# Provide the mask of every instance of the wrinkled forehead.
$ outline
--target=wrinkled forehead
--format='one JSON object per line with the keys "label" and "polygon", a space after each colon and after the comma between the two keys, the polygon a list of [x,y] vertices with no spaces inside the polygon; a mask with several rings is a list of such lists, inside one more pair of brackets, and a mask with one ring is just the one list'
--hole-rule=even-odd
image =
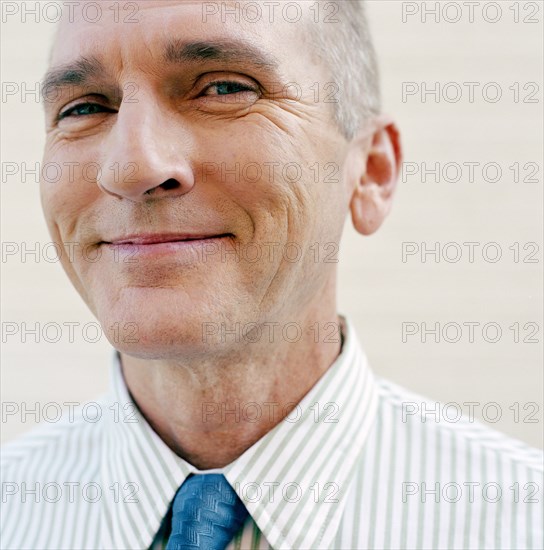
{"label": "wrinkled forehead", "polygon": [[101,0],[95,1],[85,0],[77,2],[65,2],[51,54],[51,64],[56,65],[70,61],[75,57],[93,56],[104,57],[132,49],[143,48],[153,53],[173,40],[193,41],[197,42],[210,37],[224,42],[231,39],[258,45],[277,59],[289,62],[303,49],[309,47],[310,33],[306,23],[310,12],[305,1],[287,3],[283,0],[273,2],[249,1],[153,0],[123,1]]}

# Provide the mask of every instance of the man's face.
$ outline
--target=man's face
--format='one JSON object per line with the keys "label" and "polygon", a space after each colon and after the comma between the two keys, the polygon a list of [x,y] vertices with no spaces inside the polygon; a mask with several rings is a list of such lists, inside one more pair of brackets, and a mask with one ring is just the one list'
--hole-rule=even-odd
{"label": "man's face", "polygon": [[[203,324],[225,324],[226,329],[278,319],[296,320],[301,311],[311,311],[324,287],[334,282],[335,263],[323,262],[339,240],[350,199],[342,168],[347,144],[333,120],[333,104],[322,102],[327,93],[328,69],[312,52],[307,22],[289,23],[278,16],[272,25],[265,19],[254,23],[204,15],[202,2],[139,1],[138,23],[118,23],[129,14],[117,14],[102,1],[102,19],[97,23],[87,22],[76,13],[74,22],[61,26],[52,57],[53,81],[62,86],[46,100],[47,136],[44,163],[55,163],[64,169],[60,181],[42,181],[42,203],[53,240],[64,246],[63,263],[65,270],[117,349],[139,357],[160,358],[204,351]],[[234,338],[227,336],[224,346],[235,345]]]}

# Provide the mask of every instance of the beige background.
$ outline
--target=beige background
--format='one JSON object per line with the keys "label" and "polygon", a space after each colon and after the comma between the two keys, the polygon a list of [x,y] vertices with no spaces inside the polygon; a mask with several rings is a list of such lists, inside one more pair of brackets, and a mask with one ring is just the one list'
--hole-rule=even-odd
{"label": "beige background", "polygon": [[[363,240],[347,225],[340,264],[339,311],[352,317],[376,373],[438,401],[457,403],[468,413],[466,402],[477,402],[477,417],[487,403],[496,402],[501,406],[502,419],[488,425],[542,448],[543,389],[542,366],[542,175],[543,3],[520,2],[521,19],[538,7],[537,24],[514,22],[513,2],[500,2],[503,14],[496,24],[486,22],[477,8],[471,24],[465,7],[461,21],[435,23],[431,15],[424,24],[420,14],[402,22],[402,1],[371,1],[369,7],[375,41],[379,53],[386,110],[396,117],[402,131],[407,163],[498,162],[504,175],[497,183],[484,182],[477,167],[472,184],[466,170],[458,183],[404,176],[391,218],[377,235]],[[78,322],[82,324],[94,321],[57,263],[37,262],[30,255],[24,263],[19,254],[2,262],[2,320],[4,324],[2,351],[2,400],[31,408],[40,403],[90,400],[106,388],[111,348],[104,338],[98,343],[86,343],[77,328],[75,343],[71,344],[65,332],[60,342],[21,343],[21,336],[5,336],[6,323]],[[2,81],[34,86],[45,71],[53,24],[22,22],[10,17],[2,28]],[[48,243],[48,237],[40,209],[38,187],[31,174],[24,183],[21,177],[11,176],[2,181],[2,242]],[[44,138],[41,106],[31,97],[23,102],[21,96],[2,98],[2,161],[34,164],[40,160]],[[402,102],[402,82],[425,82],[432,88],[434,82],[498,82],[504,95],[496,104],[482,100],[482,86],[477,88],[474,103],[469,103],[467,87],[458,103],[436,102],[430,95],[425,103],[413,96]],[[425,264],[415,255],[402,262],[402,242],[432,243],[499,242],[504,257],[496,264],[484,260],[479,246],[473,263],[469,263],[466,247],[459,263],[437,262],[429,255]],[[420,335],[402,342],[401,323],[498,323],[504,331],[498,343],[487,343],[478,327],[472,344],[466,328],[459,342],[422,343]],[[2,419],[2,441],[11,439],[34,426],[32,414],[23,423],[20,414]],[[510,167],[514,163],[539,163],[538,183],[514,182]],[[522,248],[529,241],[538,243],[537,263],[514,262],[511,246],[518,241]],[[537,343],[515,343],[512,324],[538,323]],[[515,103],[510,85],[520,82],[522,100],[531,90],[522,91],[526,82],[538,83],[537,103]],[[490,419],[497,411],[490,405],[486,410]],[[519,403],[520,418],[514,416],[515,403]]]}

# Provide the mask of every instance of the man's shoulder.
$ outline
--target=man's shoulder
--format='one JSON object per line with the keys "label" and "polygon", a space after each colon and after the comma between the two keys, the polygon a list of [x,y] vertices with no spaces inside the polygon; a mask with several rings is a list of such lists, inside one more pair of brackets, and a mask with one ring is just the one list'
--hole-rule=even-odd
{"label": "man's shoulder", "polygon": [[383,414],[391,416],[401,429],[409,433],[413,441],[420,441],[428,447],[434,445],[453,456],[460,453],[470,453],[475,456],[483,454],[496,456],[496,460],[504,466],[525,468],[534,471],[536,475],[544,470],[544,454],[542,450],[534,448],[483,423],[476,418],[481,414],[491,422],[496,422],[505,412],[498,403],[456,402],[443,403],[407,389],[386,379],[377,378],[376,382],[380,399],[380,406]]}
{"label": "man's shoulder", "polygon": [[355,536],[357,543],[350,546],[382,548],[473,548],[481,549],[512,548],[543,548],[544,536],[542,525],[542,483],[543,453],[525,444],[486,426],[471,416],[461,414],[453,404],[444,404],[417,394],[386,380],[376,378],[378,401],[377,414],[363,451],[353,481],[347,509],[354,510],[355,517],[343,523],[337,538],[337,547],[348,547],[354,537],[351,526],[358,525]]}
{"label": "man's shoulder", "polygon": [[[44,422],[20,437],[1,446],[1,483],[3,510],[0,522],[4,548],[97,548],[99,519],[102,509],[100,503],[107,495],[108,485],[102,482],[101,458],[108,433],[105,428],[104,401],[98,400],[66,411],[56,422]],[[83,529],[87,525],[94,525],[92,529]]]}
{"label": "man's shoulder", "polygon": [[49,475],[56,469],[70,468],[71,463],[75,467],[82,457],[88,459],[96,456],[100,449],[104,431],[104,400],[100,398],[95,401],[76,407],[65,409],[60,417],[52,421],[44,421],[21,436],[2,445],[0,456],[1,462],[2,479],[11,481],[22,480],[29,477],[36,479],[43,475]]}

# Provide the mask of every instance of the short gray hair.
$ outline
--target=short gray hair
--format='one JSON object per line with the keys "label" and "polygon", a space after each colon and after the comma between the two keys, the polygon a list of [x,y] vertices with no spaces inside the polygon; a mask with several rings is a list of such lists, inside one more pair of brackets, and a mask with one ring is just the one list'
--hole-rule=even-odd
{"label": "short gray hair", "polygon": [[[338,103],[334,104],[334,117],[337,125],[347,140],[352,139],[363,124],[381,111],[381,98],[378,65],[366,14],[366,0],[320,0],[319,24],[311,24],[311,45],[315,46],[327,64],[332,81],[338,86]],[[55,32],[58,36],[59,24]]]}
{"label": "short gray hair", "polygon": [[333,80],[339,87],[338,101],[335,105],[335,121],[345,137],[349,139],[353,138],[362,125],[373,116],[381,112],[381,98],[378,66],[370,32],[366,13],[365,0],[320,0],[322,4],[322,16],[326,3],[334,4],[336,13],[332,15],[332,10],[326,10],[331,19],[339,22],[326,22],[326,18],[318,25],[311,25],[314,36],[314,42],[323,58],[327,63]]}

